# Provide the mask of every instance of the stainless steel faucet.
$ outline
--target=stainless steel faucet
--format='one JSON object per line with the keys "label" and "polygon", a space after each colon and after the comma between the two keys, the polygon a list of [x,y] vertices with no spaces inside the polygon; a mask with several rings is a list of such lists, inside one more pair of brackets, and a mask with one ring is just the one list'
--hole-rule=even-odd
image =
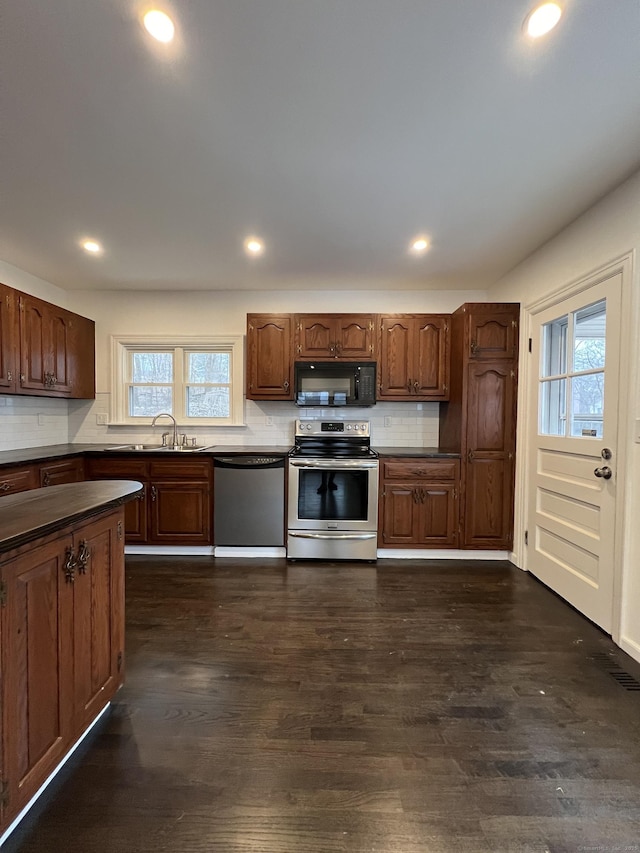
{"label": "stainless steel faucet", "polygon": [[176,447],[178,443],[177,434],[177,423],[175,418],[172,414],[168,413],[159,413],[153,418],[151,426],[155,426],[157,419],[161,417],[167,417],[171,419],[173,423],[173,437],[172,446]]}

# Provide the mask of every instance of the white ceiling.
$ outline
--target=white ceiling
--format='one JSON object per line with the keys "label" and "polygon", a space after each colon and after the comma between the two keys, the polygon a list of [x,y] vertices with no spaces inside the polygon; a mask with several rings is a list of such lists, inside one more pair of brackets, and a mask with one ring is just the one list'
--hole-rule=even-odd
{"label": "white ceiling", "polygon": [[[525,39],[521,25],[532,4],[527,0],[189,0],[156,3],[174,16],[179,38],[168,48],[150,40],[140,25],[138,0],[4,0],[0,17],[0,258],[66,289],[481,289],[491,284],[640,166],[640,3],[636,0],[567,0],[560,27],[537,43]],[[241,243],[250,232],[263,236],[268,248],[262,259],[247,260]],[[423,231],[432,238],[432,251],[420,259],[406,253],[410,238]],[[106,251],[100,259],[87,256],[77,246],[84,235],[102,240]]]}

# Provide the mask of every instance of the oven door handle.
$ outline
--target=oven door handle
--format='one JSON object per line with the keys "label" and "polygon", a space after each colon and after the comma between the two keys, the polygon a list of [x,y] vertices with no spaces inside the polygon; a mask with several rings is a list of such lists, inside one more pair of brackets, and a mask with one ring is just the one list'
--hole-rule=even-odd
{"label": "oven door handle", "polygon": [[376,469],[378,466],[378,460],[366,461],[354,459],[352,460],[344,460],[329,459],[325,460],[290,460],[290,466],[300,468],[325,469],[329,470],[344,469]]}
{"label": "oven door handle", "polygon": [[321,533],[297,532],[289,530],[288,535],[292,537],[310,539],[317,539],[324,540],[328,539],[353,540],[367,540],[377,538],[377,533]]}

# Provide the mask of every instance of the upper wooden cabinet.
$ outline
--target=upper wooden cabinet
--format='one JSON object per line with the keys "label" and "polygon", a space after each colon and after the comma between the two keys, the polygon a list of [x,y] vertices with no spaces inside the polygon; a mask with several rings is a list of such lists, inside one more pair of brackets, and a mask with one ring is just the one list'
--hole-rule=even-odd
{"label": "upper wooden cabinet", "polygon": [[471,360],[490,360],[501,359],[514,360],[517,354],[518,340],[518,310],[514,311],[514,303],[483,303],[479,304],[469,303],[460,309],[465,319],[465,349],[467,358]]}
{"label": "upper wooden cabinet", "polygon": [[37,298],[0,284],[0,392],[41,396],[76,398],[95,398],[95,334],[93,321]]}
{"label": "upper wooden cabinet", "polygon": [[295,351],[296,359],[321,360],[335,359],[363,361],[375,359],[375,318],[373,314],[296,314],[294,318],[296,334]]}
{"label": "upper wooden cabinet", "polygon": [[15,316],[16,296],[12,289],[0,283],[0,393],[14,393],[17,387],[18,372],[17,367],[17,326]]}
{"label": "upper wooden cabinet", "polygon": [[378,350],[379,355],[378,376],[379,389],[378,400],[414,401],[448,400],[450,359],[449,342],[449,315],[433,315],[396,314],[380,316]]}
{"label": "upper wooden cabinet", "polygon": [[256,400],[293,400],[293,378],[292,315],[258,314],[247,314],[247,345],[246,398]]}

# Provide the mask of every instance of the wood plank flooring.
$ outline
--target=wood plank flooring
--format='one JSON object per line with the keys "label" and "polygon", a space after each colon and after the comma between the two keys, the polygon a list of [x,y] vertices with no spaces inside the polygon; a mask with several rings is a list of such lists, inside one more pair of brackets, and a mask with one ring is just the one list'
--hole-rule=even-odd
{"label": "wood plank flooring", "polygon": [[6,853],[156,853],[467,853],[577,853],[581,851],[640,851],[640,690],[627,690],[607,671],[616,665],[640,682],[640,668],[604,635],[535,580],[506,563],[389,561],[373,564],[134,557],[127,560],[127,680],[110,713],[6,845]]}

